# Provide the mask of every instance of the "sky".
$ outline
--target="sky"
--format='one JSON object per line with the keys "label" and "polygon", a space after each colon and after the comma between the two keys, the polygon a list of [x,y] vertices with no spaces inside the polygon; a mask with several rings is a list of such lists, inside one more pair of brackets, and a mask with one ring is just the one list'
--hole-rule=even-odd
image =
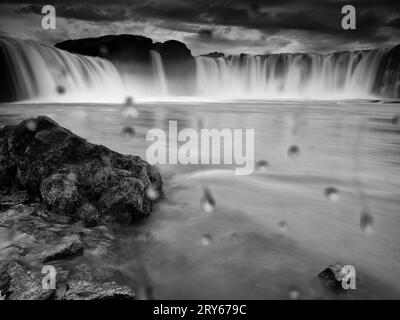
{"label": "sky", "polygon": [[[375,48],[395,45],[400,43],[400,0],[251,0],[122,0],[42,0],[0,0],[0,34],[25,39],[31,39],[52,45],[65,40],[99,36],[109,34],[133,34],[147,36],[155,41],[178,40],[184,42],[195,56],[216,51],[232,54],[246,53],[257,54],[287,52],[326,52]],[[56,30],[44,30],[41,26],[41,7],[48,4],[54,5],[56,12]],[[356,30],[342,30],[341,21],[344,16],[341,12],[342,7],[349,4],[356,8]]]}

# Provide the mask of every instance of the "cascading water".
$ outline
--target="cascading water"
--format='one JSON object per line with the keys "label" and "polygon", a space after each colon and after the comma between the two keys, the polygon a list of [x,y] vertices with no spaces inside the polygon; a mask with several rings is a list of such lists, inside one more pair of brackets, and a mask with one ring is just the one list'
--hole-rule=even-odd
{"label": "cascading water", "polygon": [[[268,99],[275,98],[312,98],[317,99],[368,98],[373,96],[377,74],[382,61],[389,49],[338,53],[325,55],[316,53],[310,54],[274,54],[263,56],[254,56],[246,55],[223,58],[198,57],[196,61],[197,73],[197,91],[199,95],[232,99],[233,98],[241,99],[256,98]],[[400,82],[400,72],[390,78],[396,83],[385,84],[391,86],[393,90],[386,90],[386,95],[394,97],[398,94]],[[381,89],[385,91],[385,85]]]}
{"label": "cascading water", "polygon": [[[196,90],[186,94],[197,98],[246,99],[290,99],[294,98],[331,99],[385,97],[400,98],[400,64],[398,60],[400,53],[400,46],[389,49],[324,54],[312,53],[290,54],[250,55],[231,56],[222,58],[200,57],[195,58],[196,63],[195,80],[183,80],[196,82]],[[150,51],[150,69],[141,73],[130,70],[124,65],[114,64],[105,59],[74,54],[52,47],[33,42],[0,37],[0,67],[6,69],[0,76],[0,83],[3,89],[15,92],[13,97],[0,95],[0,101],[6,101],[31,99],[40,101],[75,102],[121,102],[129,95],[141,99],[171,99],[170,88],[177,85],[183,88],[186,83],[177,83],[165,73],[162,57],[158,51]],[[62,94],[55,89],[62,86]]]}
{"label": "cascading water", "polygon": [[[8,66],[11,76],[11,80],[16,93],[17,100],[30,99],[43,99],[56,100],[89,101],[104,101],[109,96],[118,93],[122,96],[123,85],[119,74],[111,62],[100,58],[83,56],[69,53],[65,51],[37,43],[33,41],[25,41],[2,37],[0,39],[0,48]],[[62,87],[62,96],[56,89]]]}
{"label": "cascading water", "polygon": [[153,77],[154,87],[159,91],[162,96],[166,96],[168,95],[168,91],[167,82],[165,74],[162,60],[161,56],[157,51],[151,50],[150,52],[152,61],[153,73]]}

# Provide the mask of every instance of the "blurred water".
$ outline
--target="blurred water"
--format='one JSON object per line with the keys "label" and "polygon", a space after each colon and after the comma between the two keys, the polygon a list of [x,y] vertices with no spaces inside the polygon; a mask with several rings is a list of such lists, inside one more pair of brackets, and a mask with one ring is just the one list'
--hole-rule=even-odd
{"label": "blurred water", "polygon": [[[260,101],[213,103],[164,103],[136,105],[138,117],[126,117],[121,113],[122,105],[110,104],[0,104],[0,125],[15,123],[30,116],[48,115],[65,127],[95,143],[103,144],[121,153],[138,155],[145,158],[146,149],[150,144],[145,141],[146,132],[153,127],[167,130],[169,120],[178,120],[178,128],[255,129],[255,161],[267,161],[268,165],[249,176],[234,176],[233,165],[159,165],[165,183],[166,199],[157,206],[153,215],[139,225],[117,228],[124,244],[103,262],[104,267],[111,265],[119,270],[119,280],[132,286],[142,298],[204,298],[208,299],[223,298],[289,299],[294,287],[299,298],[400,298],[400,169],[400,126],[393,118],[400,113],[400,105],[395,103],[378,103],[354,101],[302,101]],[[337,262],[354,265],[360,282],[358,289],[339,296],[331,294],[320,287],[314,278],[324,267]],[[216,202],[213,210],[203,211],[201,203],[206,188]],[[363,232],[362,215],[366,212],[373,217],[372,233]],[[121,136],[121,130],[128,127],[134,129],[135,135],[128,139]],[[326,188],[335,188],[337,195],[333,201],[326,194]],[[293,146],[299,147],[295,158],[288,151]],[[103,264],[96,262],[96,268],[101,268]]]}

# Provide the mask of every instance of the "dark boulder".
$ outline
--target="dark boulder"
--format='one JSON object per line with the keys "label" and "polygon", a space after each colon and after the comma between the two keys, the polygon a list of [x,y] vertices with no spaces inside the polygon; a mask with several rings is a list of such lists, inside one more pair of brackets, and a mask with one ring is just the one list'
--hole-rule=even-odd
{"label": "dark boulder", "polygon": [[88,38],[64,41],[56,44],[55,47],[73,53],[91,56],[96,56],[108,59],[112,61],[125,62],[130,62],[134,61],[146,64],[150,63],[150,58],[149,53],[153,46],[153,40],[142,36],[123,34],[121,35],[108,35],[96,38]]}
{"label": "dark boulder", "polygon": [[342,271],[343,267],[344,266],[339,263],[335,263],[337,264],[331,265],[318,274],[318,278],[325,287],[332,290],[337,292],[344,291],[343,287],[342,286],[342,280],[344,276],[341,271]]}
{"label": "dark boulder", "polygon": [[[351,292],[350,288],[346,289],[343,286],[343,280],[349,284],[350,279],[344,277],[348,275],[346,270],[345,272],[343,264],[337,263],[332,265],[331,265],[318,274],[318,279],[323,286],[333,292],[338,293]],[[355,278],[356,288],[359,289],[359,279]],[[365,288],[362,288],[361,292],[365,292]]]}
{"label": "dark boulder", "polygon": [[63,295],[62,300],[126,300],[135,300],[135,294],[133,290],[126,286],[117,285],[115,282],[101,283],[96,283],[80,280],[72,280],[67,283],[67,289],[64,296]]}
{"label": "dark boulder", "polygon": [[82,255],[84,251],[83,245],[80,239],[76,234],[71,236],[67,236],[61,239],[60,243],[56,245],[52,245],[47,249],[42,251],[39,256],[39,260],[45,263],[56,260],[69,258],[77,256]]}
{"label": "dark boulder", "polygon": [[192,59],[191,51],[187,47],[185,44],[176,40],[171,40],[161,43],[158,42],[154,44],[154,50],[158,51],[165,62],[180,62]]}
{"label": "dark boulder", "polygon": [[42,200],[51,209],[54,214],[67,216],[74,221],[83,221],[88,225],[94,225],[100,221],[112,221],[129,222],[135,218],[146,216],[152,211],[153,201],[146,196],[146,188],[153,183],[162,184],[161,177],[157,170],[139,157],[119,154],[101,145],[94,145],[74,134],[47,117],[41,116],[35,119],[26,120],[15,126],[7,126],[0,130],[0,198],[9,197],[17,192],[26,191],[29,199]]}

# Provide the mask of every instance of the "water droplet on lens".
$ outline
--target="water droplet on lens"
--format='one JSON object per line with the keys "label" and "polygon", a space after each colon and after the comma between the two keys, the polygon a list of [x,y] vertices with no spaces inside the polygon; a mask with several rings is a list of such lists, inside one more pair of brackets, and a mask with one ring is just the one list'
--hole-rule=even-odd
{"label": "water droplet on lens", "polygon": [[37,127],[37,121],[35,119],[31,119],[26,122],[26,128],[31,131],[33,132],[36,131]]}
{"label": "water droplet on lens", "polygon": [[211,213],[214,209],[216,205],[215,201],[210,191],[206,188],[204,188],[204,194],[201,200],[201,206],[204,212]]}
{"label": "water droplet on lens", "polygon": [[122,116],[126,118],[136,118],[139,116],[139,112],[138,111],[134,106],[134,101],[132,97],[127,97],[125,104],[121,111]]}
{"label": "water droplet on lens", "polygon": [[293,160],[298,158],[300,154],[300,150],[298,146],[297,145],[294,145],[290,146],[287,152],[288,156],[292,159],[293,159]]}
{"label": "water droplet on lens", "polygon": [[66,90],[65,89],[63,86],[60,85],[56,87],[56,89],[57,93],[61,95],[65,93]]}
{"label": "water droplet on lens", "polygon": [[130,107],[124,107],[121,113],[122,113],[122,116],[126,118],[137,118],[139,115],[139,113],[137,109],[132,106]]}
{"label": "water droplet on lens", "polygon": [[213,240],[213,238],[211,234],[207,233],[206,233],[204,234],[203,234],[201,239],[201,243],[203,246],[207,246],[210,245]]}
{"label": "water droplet on lens", "polygon": [[263,173],[267,171],[267,166],[268,168],[269,164],[266,160],[261,160],[256,163],[256,170]]}
{"label": "water droplet on lens", "polygon": [[133,98],[129,96],[130,97],[127,97],[125,102],[125,106],[133,106],[134,104],[134,100]]}
{"label": "water droplet on lens", "polygon": [[107,46],[105,45],[101,45],[99,48],[99,50],[100,56],[105,57],[107,57],[109,55],[109,51]]}
{"label": "water droplet on lens", "polygon": [[278,226],[281,232],[283,232],[283,233],[287,231],[287,223],[284,221],[280,221],[278,224]]}
{"label": "water droplet on lens", "polygon": [[333,201],[337,201],[339,197],[339,190],[337,188],[333,187],[327,187],[324,192],[325,197],[329,200]]}
{"label": "water droplet on lens", "polygon": [[75,173],[71,172],[72,173],[68,173],[67,176],[67,180],[72,181],[76,181],[77,179],[77,177]]}
{"label": "water droplet on lens", "polygon": [[400,121],[400,116],[398,115],[394,115],[392,119],[392,124],[395,125],[399,125]]}
{"label": "water droplet on lens", "polygon": [[124,127],[121,131],[121,136],[123,136],[125,138],[129,138],[129,139],[134,137],[136,132],[135,131],[132,127],[128,126]]}
{"label": "water droplet on lens", "polygon": [[160,197],[160,193],[161,189],[158,183],[152,183],[147,187],[146,192],[146,194],[148,198],[152,200],[156,200]]}
{"label": "water droplet on lens", "polygon": [[360,218],[360,225],[362,232],[367,233],[365,234],[370,234],[373,232],[373,228],[374,220],[371,214],[370,214],[366,211],[365,211],[361,213]]}
{"label": "water droplet on lens", "polygon": [[295,300],[299,299],[300,295],[300,293],[298,289],[296,288],[291,288],[289,292],[289,295],[290,299]]}

